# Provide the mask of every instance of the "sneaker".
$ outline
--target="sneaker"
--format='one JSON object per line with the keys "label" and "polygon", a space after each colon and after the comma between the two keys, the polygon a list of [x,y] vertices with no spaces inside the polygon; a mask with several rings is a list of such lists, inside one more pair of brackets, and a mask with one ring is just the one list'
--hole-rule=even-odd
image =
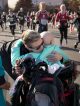
{"label": "sneaker", "polygon": [[77,47],[76,43],[74,46],[75,50]]}
{"label": "sneaker", "polygon": [[15,40],[15,36],[13,36],[13,40]]}
{"label": "sneaker", "polygon": [[79,53],[80,55],[80,50]]}

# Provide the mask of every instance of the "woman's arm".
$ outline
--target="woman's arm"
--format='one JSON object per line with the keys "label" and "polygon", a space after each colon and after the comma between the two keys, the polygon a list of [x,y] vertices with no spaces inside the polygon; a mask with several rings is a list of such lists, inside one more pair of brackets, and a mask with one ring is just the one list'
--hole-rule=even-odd
{"label": "woman's arm", "polygon": [[51,55],[48,59],[48,61],[54,62],[58,61],[63,60],[64,63],[65,61],[69,60],[69,57],[68,56],[59,46],[55,45],[55,49],[51,52]]}
{"label": "woman's arm", "polygon": [[4,69],[2,65],[1,55],[0,58],[0,88],[3,89],[9,90],[10,86],[10,83],[5,81],[4,75],[5,75]]}
{"label": "woman's arm", "polygon": [[10,86],[10,83],[8,82],[3,83],[5,84],[0,85],[1,90],[2,89],[9,90]]}
{"label": "woman's arm", "polygon": [[14,46],[14,47],[11,48],[11,62],[12,66],[14,66],[16,61],[20,56],[20,48],[22,44],[23,44],[22,39],[21,39],[17,40],[17,41]]}

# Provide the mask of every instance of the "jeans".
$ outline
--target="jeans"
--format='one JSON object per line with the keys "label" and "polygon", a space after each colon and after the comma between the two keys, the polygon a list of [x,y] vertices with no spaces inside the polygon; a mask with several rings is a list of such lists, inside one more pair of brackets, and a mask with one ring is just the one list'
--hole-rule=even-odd
{"label": "jeans", "polygon": [[48,29],[48,25],[45,25],[39,24],[38,32],[40,33],[44,31],[47,31]]}
{"label": "jeans", "polygon": [[36,91],[35,96],[35,101],[36,101],[38,105],[36,106],[51,106],[52,103],[53,105],[54,106],[59,106],[58,95],[58,93],[56,85],[52,83],[42,83],[40,84],[35,87]]}

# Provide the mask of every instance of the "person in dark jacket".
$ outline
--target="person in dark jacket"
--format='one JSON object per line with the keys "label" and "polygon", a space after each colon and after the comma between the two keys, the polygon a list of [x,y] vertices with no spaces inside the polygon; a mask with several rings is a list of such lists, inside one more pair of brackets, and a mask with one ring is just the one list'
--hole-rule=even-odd
{"label": "person in dark jacket", "polygon": [[3,32],[3,22],[1,12],[0,14],[0,25]]}
{"label": "person in dark jacket", "polygon": [[20,8],[20,11],[18,12],[18,16],[20,27],[20,29],[23,33],[24,29],[25,17],[24,15],[23,8]]}
{"label": "person in dark jacket", "polygon": [[80,12],[77,12],[77,17],[74,21],[73,23],[74,23],[77,29],[77,31],[78,39],[74,46],[75,50],[80,42]]}
{"label": "person in dark jacket", "polygon": [[9,26],[12,34],[14,37],[15,34],[16,22],[15,16],[14,15],[12,11],[11,10],[8,16]]}
{"label": "person in dark jacket", "polygon": [[3,89],[8,90],[9,90],[10,86],[10,83],[5,80],[4,76],[5,74],[4,69],[2,65],[2,60],[0,55],[0,106],[6,106],[6,102],[3,94]]}

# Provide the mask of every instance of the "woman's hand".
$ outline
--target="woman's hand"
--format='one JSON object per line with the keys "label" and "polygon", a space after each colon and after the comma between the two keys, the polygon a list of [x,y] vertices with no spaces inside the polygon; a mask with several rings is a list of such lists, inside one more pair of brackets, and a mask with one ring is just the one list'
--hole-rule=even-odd
{"label": "woman's hand", "polygon": [[17,73],[15,74],[20,75],[22,74],[22,68],[20,66],[21,60],[17,60],[14,68],[13,69],[13,73]]}
{"label": "woman's hand", "polygon": [[0,88],[7,90],[9,90],[10,86],[10,83],[9,82],[5,82],[4,84],[0,86]]}
{"label": "woman's hand", "polygon": [[54,62],[55,63],[57,61],[59,61],[63,58],[62,57],[59,53],[53,51],[52,53],[51,51],[51,54],[47,56],[47,60],[50,62]]}

